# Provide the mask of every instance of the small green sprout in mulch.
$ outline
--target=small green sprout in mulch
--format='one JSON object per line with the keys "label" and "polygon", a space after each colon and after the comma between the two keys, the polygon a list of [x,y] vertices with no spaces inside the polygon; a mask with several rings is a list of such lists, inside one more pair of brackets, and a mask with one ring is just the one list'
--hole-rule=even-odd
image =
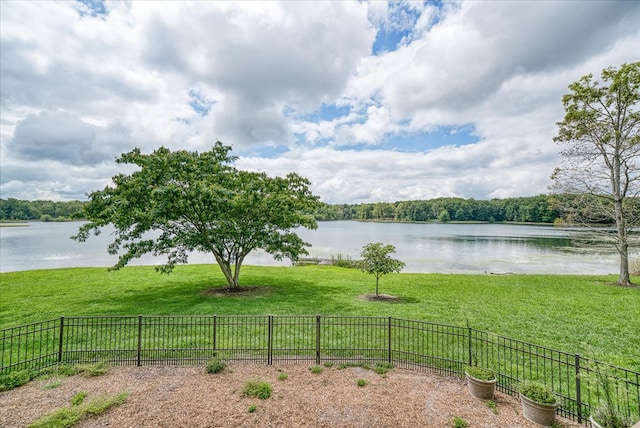
{"label": "small green sprout in mulch", "polygon": [[456,428],[466,428],[468,427],[468,423],[463,419],[457,416],[455,416],[453,422],[453,427]]}
{"label": "small green sprout in mulch", "polygon": [[76,370],[76,374],[80,374],[89,377],[99,376],[104,374],[108,372],[109,366],[104,362],[98,362],[100,363],[88,364],[80,364],[75,366]]}
{"label": "small green sprout in mulch", "polygon": [[[60,408],[29,425],[29,428],[47,428],[51,427],[62,428],[67,428],[77,424],[80,420],[89,415],[98,415],[103,413],[109,409],[123,403],[127,400],[129,394],[126,392],[122,392],[112,397],[105,397],[99,396],[85,402],[83,397],[81,402],[75,405]],[[80,397],[80,393],[75,395],[72,399],[78,401],[76,397]]]}
{"label": "small green sprout in mulch", "polygon": [[388,371],[394,367],[392,363],[378,361],[374,364],[376,365],[372,367],[370,363],[366,362],[349,362],[341,363],[338,367],[338,369],[344,369],[350,367],[359,367],[368,370],[374,370],[376,373],[384,376]]}
{"label": "small green sprout in mulch", "polygon": [[338,367],[338,369],[345,369],[351,367],[360,367],[365,369],[370,370],[371,368],[370,364],[366,362],[343,362],[345,363],[341,363]]}
{"label": "small green sprout in mulch", "polygon": [[257,410],[257,406],[255,405],[250,405],[248,408],[248,412],[251,413],[255,412]]}
{"label": "small green sprout in mulch", "polygon": [[487,400],[485,403],[488,408],[492,409],[493,413],[497,415],[499,413],[498,410],[496,402],[492,400]]}
{"label": "small green sprout in mulch", "polygon": [[261,399],[268,399],[271,395],[272,391],[272,387],[270,383],[259,380],[253,380],[247,382],[244,386],[242,390],[242,397],[255,397]]}
{"label": "small green sprout in mulch", "polygon": [[280,372],[278,375],[277,379],[281,381],[283,381],[287,379],[288,378],[288,374],[284,372]]}
{"label": "small green sprout in mulch", "polygon": [[315,374],[319,374],[323,372],[323,367],[319,365],[314,365],[309,368],[310,371]]}
{"label": "small green sprout in mulch", "polygon": [[365,379],[361,378],[359,378],[356,383],[358,387],[363,387],[367,385],[367,381]]}
{"label": "small green sprout in mulch", "polygon": [[71,400],[71,404],[74,406],[77,406],[83,403],[86,397],[86,392],[82,391],[73,396]]}
{"label": "small green sprout in mulch", "polygon": [[330,361],[326,361],[324,364],[325,367],[330,368],[334,365],[334,363]]}
{"label": "small green sprout in mulch", "polygon": [[61,380],[58,380],[51,382],[44,385],[43,388],[45,390],[49,390],[54,389],[59,387],[63,384]]}

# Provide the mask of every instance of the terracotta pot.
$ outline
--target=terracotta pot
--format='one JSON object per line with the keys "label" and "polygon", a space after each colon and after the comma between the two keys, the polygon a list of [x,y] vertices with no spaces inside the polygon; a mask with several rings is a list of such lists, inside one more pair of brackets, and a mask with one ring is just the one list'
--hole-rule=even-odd
{"label": "terracotta pot", "polygon": [[551,427],[554,423],[558,404],[550,405],[538,403],[521,394],[520,395],[524,417],[532,422],[545,427]]}
{"label": "terracotta pot", "polygon": [[468,382],[469,392],[475,397],[486,400],[494,398],[494,395],[496,383],[496,379],[488,380],[484,380],[478,379],[473,377],[467,373],[465,373]]}

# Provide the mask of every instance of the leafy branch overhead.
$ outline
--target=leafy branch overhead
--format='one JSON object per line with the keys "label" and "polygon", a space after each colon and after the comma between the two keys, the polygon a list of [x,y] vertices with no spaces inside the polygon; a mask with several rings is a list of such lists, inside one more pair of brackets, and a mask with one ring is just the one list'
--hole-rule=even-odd
{"label": "leafy branch overhead", "polygon": [[117,159],[118,163],[135,165],[140,168],[131,174],[118,174],[112,178],[114,186],[90,193],[85,212],[90,222],[81,227],[74,239],[84,241],[92,234],[99,234],[102,228],[110,224],[116,228],[114,241],[108,246],[108,253],[120,255],[114,269],[122,268],[131,260],[148,253],[167,256],[166,263],[158,268],[162,273],[170,273],[177,263],[187,263],[189,253],[193,251],[211,253],[223,272],[230,288],[238,288],[240,268],[246,256],[253,250],[261,249],[278,259],[289,258],[295,261],[300,255],[307,254],[305,247],[309,245],[292,232],[296,227],[317,228],[317,224],[311,215],[318,203],[318,197],[310,193],[308,180],[292,172],[285,177],[270,177],[263,173],[237,170],[232,164],[237,158],[229,155],[231,148],[217,141],[212,149],[206,152],[171,151],[163,146],[147,156],[136,148]]}

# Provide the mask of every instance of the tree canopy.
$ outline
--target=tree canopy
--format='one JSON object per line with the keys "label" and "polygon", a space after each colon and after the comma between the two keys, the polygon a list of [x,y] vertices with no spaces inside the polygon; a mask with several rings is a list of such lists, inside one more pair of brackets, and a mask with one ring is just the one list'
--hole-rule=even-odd
{"label": "tree canopy", "polygon": [[570,93],[565,95],[562,100],[566,114],[563,120],[557,123],[559,129],[554,141],[564,146],[561,152],[563,164],[555,170],[552,176],[555,182],[553,187],[555,191],[576,196],[565,200],[564,209],[570,212],[570,218],[580,225],[600,224],[608,221],[615,224],[615,233],[606,233],[602,236],[610,241],[620,256],[618,285],[630,285],[629,268],[629,241],[632,230],[640,225],[640,212],[637,201],[640,190],[640,166],[638,162],[640,151],[640,113],[637,109],[640,99],[640,62],[603,69],[600,81],[589,74],[569,85]]}
{"label": "tree canopy", "polygon": [[318,225],[311,215],[319,200],[310,192],[308,180],[292,172],[285,177],[270,177],[263,173],[238,170],[231,164],[236,158],[229,155],[231,148],[218,141],[208,152],[171,151],[163,146],[147,156],[136,148],[117,159],[118,164],[135,164],[139,169],[131,174],[118,174],[112,178],[114,185],[90,194],[85,214],[89,222],[81,227],[74,239],[84,241],[92,234],[98,234],[103,226],[114,225],[116,237],[107,250],[120,256],[113,269],[119,269],[133,259],[148,253],[167,256],[167,262],[158,268],[162,273],[170,273],[177,263],[187,263],[190,251],[211,253],[222,270],[230,289],[239,287],[239,276],[242,263],[251,251],[261,249],[278,259],[289,258],[295,261],[301,254],[307,254],[305,247],[310,245],[302,240],[292,231],[299,226],[316,229]]}
{"label": "tree canopy", "polygon": [[405,267],[405,263],[399,260],[391,258],[389,254],[395,253],[395,247],[390,244],[385,244],[378,242],[376,243],[370,243],[364,246],[361,254],[360,269],[364,272],[375,275],[376,281],[376,291],[375,295],[379,297],[379,281],[380,277],[386,274],[394,272],[399,272]]}

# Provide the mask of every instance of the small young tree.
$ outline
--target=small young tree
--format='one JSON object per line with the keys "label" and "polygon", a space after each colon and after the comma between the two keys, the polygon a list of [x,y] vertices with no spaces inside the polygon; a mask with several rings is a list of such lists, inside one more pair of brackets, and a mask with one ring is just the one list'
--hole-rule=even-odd
{"label": "small young tree", "polygon": [[399,272],[405,267],[405,263],[399,260],[391,258],[388,254],[395,253],[395,247],[389,244],[385,245],[379,242],[377,243],[370,243],[364,246],[360,256],[364,258],[361,262],[361,270],[364,272],[375,275],[376,279],[376,298],[379,294],[378,292],[379,286],[379,279],[382,275],[394,272]]}

